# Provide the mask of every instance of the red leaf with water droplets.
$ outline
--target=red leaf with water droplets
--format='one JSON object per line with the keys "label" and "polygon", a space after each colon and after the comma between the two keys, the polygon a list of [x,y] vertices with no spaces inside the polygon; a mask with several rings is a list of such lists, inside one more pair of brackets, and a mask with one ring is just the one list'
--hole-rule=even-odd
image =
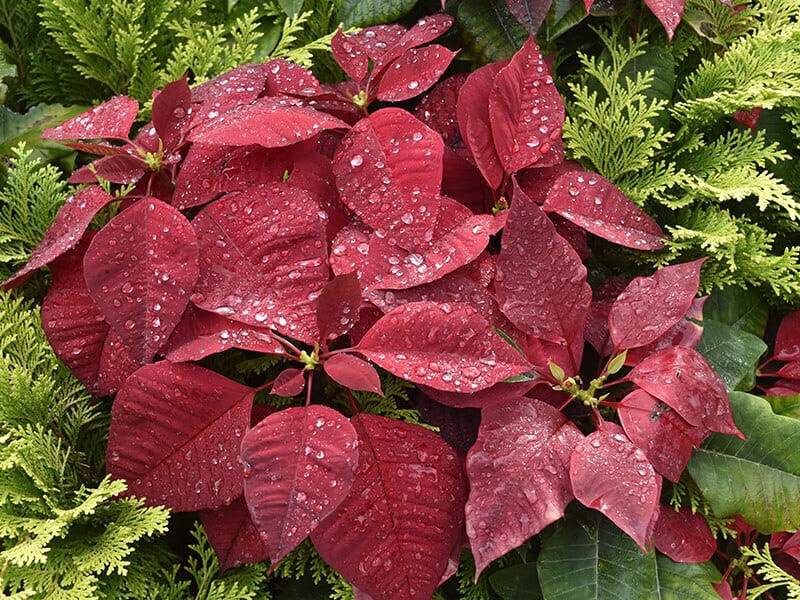
{"label": "red leaf with water droplets", "polygon": [[489,96],[489,115],[493,140],[501,164],[506,173],[510,174],[534,164],[550,151],[555,141],[560,139],[565,113],[562,99],[552,80],[549,68],[546,64],[532,36],[494,79],[494,84]]}
{"label": "red leaf with water droplets", "polygon": [[552,223],[540,208],[515,185],[514,195],[503,237],[501,251],[498,257],[495,287],[501,310],[516,327],[536,337],[557,343],[567,341],[576,357],[579,350],[577,340],[582,340],[583,329],[591,300],[591,290],[586,281],[586,269],[569,243],[556,233]]}
{"label": "red leaf with water droplets", "polygon": [[626,533],[646,552],[651,541],[655,524],[659,514],[659,499],[663,480],[656,472],[644,453],[629,440],[620,427],[612,423],[604,422],[601,428],[579,442],[571,458],[570,477],[575,497],[586,506],[600,511]]}
{"label": "red leaf with water droplets", "polygon": [[130,376],[140,368],[141,364],[130,352],[130,351],[110,327],[100,356],[97,394],[100,396],[116,394]]}
{"label": "red leaf with water droplets", "polygon": [[103,142],[99,143],[83,142],[67,142],[65,141],[60,143],[65,146],[72,148],[78,151],[93,154],[104,156],[112,156],[122,154],[128,151],[124,147],[114,146]]}
{"label": "red leaf with water droplets", "polygon": [[329,262],[333,273],[337,276],[356,271],[361,279],[361,271],[369,251],[369,244],[372,231],[369,227],[359,221],[347,225],[340,230],[332,241]]}
{"label": "red leaf with water droplets", "polygon": [[193,127],[210,119],[216,119],[219,115],[239,106],[250,104],[263,92],[266,84],[266,65],[258,65],[248,64],[236,68],[199,85],[194,86],[191,90],[193,101],[201,103],[194,111]]}
{"label": "red leaf with water droplets", "polygon": [[447,569],[451,550],[460,537],[463,525],[463,506],[468,492],[461,461],[455,451],[433,432],[412,424],[363,413],[351,418],[359,439],[358,449],[359,463],[355,481],[348,495],[333,514],[320,524],[310,536],[321,557],[349,582],[373,597],[383,600],[428,600]]}
{"label": "red leaf with water droplets", "polygon": [[609,315],[609,325],[611,337],[617,350],[643,346],[652,342],[664,334],[687,314],[697,293],[699,287],[701,266],[705,259],[661,268],[650,277],[639,277],[632,280],[612,305]]}
{"label": "red leaf with water droplets", "polygon": [[734,423],[731,409],[724,383],[699,352],[686,346],[672,346],[649,356],[637,365],[628,375],[628,379],[672,408],[691,425],[702,426],[709,430],[738,436],[745,439]]}
{"label": "red leaf with water droplets", "polygon": [[167,84],[155,98],[152,107],[152,121],[158,135],[163,142],[165,151],[170,152],[176,150],[180,144],[188,124],[192,116],[191,106],[192,102],[192,95],[187,83],[186,75],[180,79]]}
{"label": "red leaf with water droplets", "polygon": [[198,274],[196,237],[189,221],[174,208],[155,199],[144,199],[117,215],[95,236],[84,257],[84,271],[88,289],[114,331],[140,363],[149,362],[171,334],[187,305]]}
{"label": "red leaf with water droplets", "polygon": [[241,146],[255,144],[270,148],[288,146],[315,136],[325,129],[348,128],[346,123],[325,113],[309,108],[290,104],[270,98],[262,98],[251,104],[234,109],[215,119],[210,120],[191,131],[188,137],[189,141],[213,145]]}
{"label": "red leaf with water droplets", "polygon": [[494,384],[527,371],[531,367],[513,348],[494,331],[490,323],[468,305],[443,303],[417,302],[400,306],[383,317],[366,333],[355,349],[383,368],[407,380],[446,391],[471,392],[487,388]]}
{"label": "red leaf with water droplets", "polygon": [[77,139],[97,139],[101,138],[127,140],[129,131],[137,116],[139,105],[136,100],[123,96],[117,96],[65,122],[54,128],[48,128],[43,131],[41,137],[50,140]]}
{"label": "red leaf with water droplets", "polygon": [[106,465],[111,476],[127,480],[127,494],[145,498],[148,505],[164,504],[179,512],[218,508],[231,503],[242,491],[243,481],[238,459],[241,438],[249,423],[254,390],[201,367],[187,363],[177,364],[164,361],[144,366],[128,378],[113,403]]}
{"label": "red leaf with water droplets", "polygon": [[552,0],[506,0],[506,6],[508,10],[528,31],[531,35],[535,35],[543,23],[552,4]]}
{"label": "red leaf with water droplets", "polygon": [[337,354],[325,360],[323,364],[324,370],[329,377],[341,385],[352,390],[368,391],[383,396],[380,378],[374,367],[365,361],[349,354]]}
{"label": "red leaf with water droplets", "polygon": [[313,96],[322,93],[320,83],[311,71],[299,65],[280,58],[269,60],[264,66],[267,78],[266,94],[276,96],[284,94],[302,97],[307,96]]}
{"label": "red leaf with water droplets", "polygon": [[340,28],[331,40],[331,49],[334,57],[338,64],[350,78],[357,82],[363,80],[367,73],[369,64],[369,58],[361,47],[349,39],[350,36],[344,35]]}
{"label": "red leaf with water droplets", "polygon": [[34,251],[26,264],[3,283],[4,289],[10,289],[19,285],[34,271],[48,264],[78,244],[87,228],[96,214],[116,198],[107,193],[98,186],[91,186],[78,191],[75,195],[68,198],[60,210],[53,224],[49,227],[42,240]]}
{"label": "red leaf with water droplets", "polygon": [[701,322],[703,318],[703,306],[708,297],[704,296],[693,299],[692,303],[684,318],[674,325],[665,333],[655,340],[646,345],[628,349],[625,361],[626,366],[634,366],[651,354],[671,346],[681,345],[695,348],[701,339],[703,332],[703,326],[695,321]]}
{"label": "red leaf with water droplets", "polygon": [[362,48],[369,58],[375,62],[379,59],[390,49],[394,48],[407,31],[404,26],[397,24],[387,24],[368,27],[364,28],[360,32],[346,36],[351,40]]}
{"label": "red leaf with water droplets", "polygon": [[494,84],[495,76],[508,63],[489,63],[470,74],[459,91],[457,106],[457,116],[460,133],[478,168],[492,189],[498,189],[502,183],[504,172],[494,143],[489,111],[489,96]]}
{"label": "red leaf with water droplets", "polygon": [[468,75],[461,73],[447,78],[436,85],[419,103],[413,114],[423,123],[441,135],[446,146],[453,147],[461,141],[461,136],[458,130],[456,107],[459,92]]}
{"label": "red leaf with water droplets", "polygon": [[800,380],[800,360],[796,360],[786,364],[779,369],[775,374],[776,376],[788,379]]}
{"label": "red leaf with water droplets", "polygon": [[268,559],[269,555],[266,547],[261,540],[249,513],[244,498],[240,496],[229,505],[215,510],[201,511],[199,515],[209,541],[219,561],[222,572],[239,566],[261,562]]}
{"label": "red leaf with water droplets", "polygon": [[664,27],[671,42],[675,31],[681,20],[685,7],[685,0],[645,0],[645,2]]}
{"label": "red leaf with water droplets", "polygon": [[318,326],[320,331],[320,340],[324,341],[338,337],[347,333],[354,325],[358,317],[358,309],[361,303],[361,290],[357,275],[354,271],[337,276],[325,285],[317,301],[316,313]]}
{"label": "red leaf with water droplets", "polygon": [[672,481],[677,482],[691,457],[693,447],[698,447],[711,432],[703,426],[695,426],[688,423],[671,408],[643,390],[635,390],[624,398],[617,409],[620,421],[627,435],[633,443],[643,450],[657,472]]}
{"label": "red leaf with water droplets", "polygon": [[741,110],[737,111],[732,115],[733,119],[752,130],[756,128],[760,119],[763,109],[759,107],[755,107],[748,110]]}
{"label": "red leaf with water droplets", "polygon": [[415,97],[430,88],[444,73],[457,53],[439,45],[434,44],[423,48],[413,48],[406,51],[387,68],[378,85],[377,98],[384,101],[398,102]]}
{"label": "red leaf with water droplets", "polygon": [[387,41],[385,50],[374,60],[375,64],[370,83],[373,87],[386,72],[391,65],[393,69],[394,61],[409,50],[427,43],[437,38],[450,28],[454,20],[450,15],[440,13],[420,18],[413,26],[406,31],[395,41]]}
{"label": "red leaf with water droplets", "polygon": [[94,168],[93,173],[94,179],[91,181],[97,181],[97,177],[107,180],[112,183],[127,185],[137,182],[144,176],[147,171],[145,162],[141,158],[126,153],[99,159],[91,164]]}
{"label": "red leaf with water droplets", "polygon": [[800,311],[794,311],[783,318],[778,328],[775,344],[774,357],[776,360],[789,361],[800,359]]}
{"label": "red leaf with water droplets", "polygon": [[664,234],[656,222],[628,199],[621,191],[609,181],[597,174],[578,171],[572,171],[561,176],[550,189],[543,207],[546,212],[555,212],[589,232],[620,245],[641,250],[657,250],[663,248]]}
{"label": "red leaf with water droplets", "polygon": [[560,411],[536,399],[518,397],[508,402],[483,408],[478,440],[468,453],[466,467],[470,485],[470,494],[466,506],[466,527],[476,565],[476,577],[494,560],[520,546],[545,527],[563,516],[565,507],[573,498],[569,476],[570,456],[583,435]]}
{"label": "red leaf with water droplets", "polygon": [[204,208],[193,221],[200,249],[200,274],[192,301],[201,308],[258,327],[271,327],[293,338],[310,343],[318,341],[315,300],[329,278],[325,233],[325,219],[307,192],[285,184],[258,186],[244,192],[228,194]]}
{"label": "red leaf with water droplets", "polygon": [[712,559],[717,548],[717,542],[706,520],[701,514],[693,513],[689,506],[684,506],[677,512],[670,506],[662,506],[659,517],[655,527],[654,540],[657,550],[676,562],[685,563],[702,563]]}
{"label": "red leaf with water droplets", "polygon": [[281,396],[288,397],[293,397],[299,395],[305,387],[305,369],[301,368],[286,368],[276,378],[274,382],[270,393]]}
{"label": "red leaf with water droplets", "polygon": [[351,489],[359,461],[358,438],[352,425],[343,415],[327,407],[313,405],[306,407],[290,408],[270,415],[249,431],[242,442],[241,453],[245,468],[244,492],[246,501],[261,538],[268,550],[272,568],[308,536],[322,520],[334,512]]}

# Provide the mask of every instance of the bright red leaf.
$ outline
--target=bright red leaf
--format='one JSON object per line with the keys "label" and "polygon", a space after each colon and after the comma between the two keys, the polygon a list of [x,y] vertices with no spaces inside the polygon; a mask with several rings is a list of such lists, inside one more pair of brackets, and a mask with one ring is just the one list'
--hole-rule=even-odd
{"label": "bright red leaf", "polygon": [[783,318],[777,331],[775,344],[774,357],[776,360],[789,361],[800,359],[800,311],[796,311],[787,315]]}
{"label": "bright red leaf", "polygon": [[375,368],[367,362],[355,356],[343,353],[334,355],[326,359],[323,365],[324,372],[332,379],[341,385],[352,390],[359,390],[371,392],[383,396],[380,378]]}
{"label": "bright red leaf", "polygon": [[158,135],[163,142],[165,150],[169,152],[176,150],[181,143],[188,125],[192,117],[192,100],[191,93],[185,77],[167,84],[155,98],[152,107],[152,121]]}
{"label": "bright red leaf", "polygon": [[125,96],[116,96],[102,104],[65,122],[54,128],[44,129],[41,138],[51,140],[78,139],[112,139],[127,140],[129,131],[137,116],[139,105],[136,100]]}
{"label": "bright red leaf", "polygon": [[628,349],[625,362],[629,366],[634,366],[651,354],[671,346],[681,345],[695,348],[701,339],[703,332],[703,327],[701,323],[703,319],[703,307],[708,296],[694,298],[690,307],[685,316],[662,335],[655,340],[643,346]]}
{"label": "bright red leaf", "polygon": [[670,506],[661,506],[659,518],[655,526],[654,539],[657,550],[676,562],[687,563],[701,563],[710,560],[714,555],[717,548],[717,542],[705,518],[700,513],[693,513],[689,506],[684,506],[677,512]]}
{"label": "bright red leaf", "polygon": [[310,70],[281,58],[269,60],[264,66],[267,78],[266,93],[273,96],[288,95],[302,97],[312,96],[323,93],[319,82]]}
{"label": "bright red leaf", "polygon": [[339,65],[351,79],[357,82],[363,80],[367,73],[369,64],[369,58],[360,46],[349,39],[349,36],[344,35],[340,28],[331,40],[331,49],[334,57]]}
{"label": "bright red leaf", "polygon": [[193,123],[195,126],[208,120],[214,120],[220,115],[234,108],[251,103],[263,92],[266,84],[266,75],[267,67],[263,64],[246,64],[218,76],[191,89],[193,102],[201,102],[200,106],[195,107]]}
{"label": "bright red leaf", "polygon": [[269,557],[267,549],[260,538],[257,529],[253,523],[246,504],[243,497],[239,497],[228,506],[224,506],[218,509],[201,511],[199,515],[209,541],[219,561],[222,573],[228,569],[264,561]]}
{"label": "bright red leaf", "polygon": [[681,20],[685,7],[686,0],[645,0],[645,2],[664,27],[671,42],[675,31]]}
{"label": "bright red leaf", "polygon": [[302,368],[286,368],[276,378],[274,382],[270,393],[281,396],[288,397],[293,397],[299,395],[305,387],[305,370]]}
{"label": "bright red leaf", "polygon": [[110,327],[100,356],[97,393],[99,396],[115,394],[124,384],[129,376],[138,370],[141,364],[130,352],[126,345],[120,339]]}
{"label": "bright red leaf", "polygon": [[415,97],[430,88],[444,73],[457,53],[439,45],[430,45],[419,49],[413,48],[406,51],[387,68],[378,85],[377,98],[384,101],[398,102]]}
{"label": "bright red leaf", "polygon": [[361,290],[356,272],[349,272],[335,277],[323,288],[317,300],[316,316],[321,340],[333,339],[347,333],[353,326],[357,320],[359,307],[361,303]]}

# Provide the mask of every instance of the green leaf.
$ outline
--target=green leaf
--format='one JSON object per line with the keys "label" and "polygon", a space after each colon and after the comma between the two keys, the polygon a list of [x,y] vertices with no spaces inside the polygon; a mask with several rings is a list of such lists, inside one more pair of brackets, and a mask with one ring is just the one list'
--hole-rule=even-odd
{"label": "green leaf", "polygon": [[40,136],[43,129],[55,126],[85,111],[86,107],[37,104],[24,114],[14,112],[6,107],[0,105],[0,156],[7,156],[12,154],[12,149],[23,141],[30,147],[39,151],[35,158],[40,156],[47,160],[70,153],[74,151],[59,144],[41,141]]}
{"label": "green leaf", "polygon": [[800,420],[800,394],[787,396],[769,396],[765,398],[770,404],[774,413]]}
{"label": "green leaf", "polygon": [[471,48],[480,62],[485,63],[509,59],[522,45],[528,37],[528,33],[506,9],[504,0],[463,0],[459,6],[456,18],[459,26],[464,36],[466,45]]}
{"label": "green leaf", "polygon": [[567,32],[581,22],[588,16],[586,12],[585,5],[582,0],[553,0],[553,2],[547,18],[537,37],[546,42],[551,42],[562,35]]}
{"label": "green leaf", "polygon": [[709,502],[716,516],[720,517],[741,514],[747,522],[762,532],[794,531],[800,527],[800,455],[800,422],[791,418],[774,414],[766,400],[746,393],[732,392],[730,396],[735,422],[747,439],[747,443],[736,437],[714,433],[707,439],[688,464],[689,472]]}
{"label": "green leaf", "polygon": [[539,586],[536,565],[531,563],[524,563],[511,566],[497,571],[489,577],[490,584],[494,591],[504,600],[541,600],[543,597]]}
{"label": "green leaf", "polygon": [[736,286],[730,286],[720,290],[716,289],[709,297],[704,306],[704,318],[714,320],[762,338],[764,334],[768,317],[768,306],[758,291],[751,288],[746,289]]}
{"label": "green leaf", "polygon": [[711,563],[697,565],[677,564],[651,550],[648,554],[643,554],[634,541],[599,513],[586,511],[579,521],[568,516],[554,527],[552,535],[543,540],[538,562],[539,579],[544,600],[584,600],[588,598],[606,599],[649,600],[653,598],[683,600],[716,600],[720,599],[710,584],[721,579],[720,575]]}
{"label": "green leaf", "polygon": [[416,5],[416,0],[343,0],[340,18],[345,27],[362,27],[394,21],[409,12]]}
{"label": "green leaf", "polygon": [[705,320],[703,324],[704,328],[703,335],[696,348],[706,359],[721,377],[725,383],[726,388],[730,391],[736,390],[747,391],[754,387],[759,358],[767,351],[768,347],[763,341],[754,335],[714,320]]}
{"label": "green leaf", "polygon": [[296,16],[302,9],[303,5],[303,0],[278,0],[281,9],[287,16],[292,17]]}
{"label": "green leaf", "polygon": [[675,86],[675,68],[673,54],[661,46],[653,44],[648,44],[642,47],[642,54],[631,59],[623,68],[620,74],[621,79],[628,78],[634,80],[637,76],[641,76],[647,71],[653,71],[653,78],[649,87],[643,91],[643,95],[650,99],[671,100]]}

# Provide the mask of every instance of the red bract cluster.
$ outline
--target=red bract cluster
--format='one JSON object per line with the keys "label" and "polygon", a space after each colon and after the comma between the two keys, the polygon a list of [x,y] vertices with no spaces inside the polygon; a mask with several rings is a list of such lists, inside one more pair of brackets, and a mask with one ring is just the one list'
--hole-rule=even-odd
{"label": "red bract cluster", "polygon": [[[439,14],[408,29],[386,25],[334,38],[334,55],[354,81],[324,87],[310,72],[281,60],[238,68],[191,90],[183,79],[166,86],[153,102],[153,121],[134,139],[127,138],[137,104],[120,96],[46,133],[47,138],[80,140],[72,146],[105,155],[75,175],[74,182],[100,178],[129,185],[114,217],[98,231],[86,231],[96,213],[119,199],[90,184],[68,201],[28,264],[5,283],[14,286],[36,269],[49,263],[54,281],[43,306],[43,326],[58,355],[94,394],[116,393],[109,436],[108,471],[128,482],[128,492],[179,511],[199,511],[224,567],[268,559],[273,566],[309,536],[322,557],[364,594],[377,599],[426,599],[446,576],[467,539],[479,571],[561,517],[572,498],[605,514],[645,549],[656,534],[678,559],[697,560],[696,547],[684,552],[670,545],[682,523],[658,518],[662,477],[677,481],[693,450],[712,431],[738,435],[722,381],[696,351],[701,300],[696,300],[702,261],[672,266],[627,283],[614,278],[593,292],[586,281],[587,233],[630,248],[653,251],[663,246],[661,228],[608,181],[565,161],[560,137],[565,111],[546,62],[532,39],[510,60],[445,80],[421,100],[415,114],[390,106],[368,113],[370,102],[408,100],[434,85],[454,54],[429,42],[450,26],[450,18]],[[347,389],[382,393],[375,365],[416,385],[427,403],[483,409],[477,437],[465,457],[435,432],[397,420],[310,403],[314,381],[324,377]],[[281,356],[296,364],[255,389],[192,363],[231,348]],[[280,412],[253,401],[260,389],[307,400]],[[594,347],[602,365],[586,389],[579,379],[586,340]],[[576,425],[560,411],[572,401],[582,414]]]}

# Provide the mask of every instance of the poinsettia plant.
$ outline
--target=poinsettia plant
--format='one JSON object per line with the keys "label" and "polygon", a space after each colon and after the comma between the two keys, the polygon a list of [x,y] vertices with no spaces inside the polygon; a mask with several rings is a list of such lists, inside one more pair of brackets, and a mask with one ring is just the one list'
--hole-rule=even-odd
{"label": "poinsettia plant", "polygon": [[[432,88],[455,54],[430,42],[452,25],[450,17],[436,14],[410,27],[380,26],[333,38],[334,55],[351,81],[323,86],[309,71],[281,60],[241,67],[191,89],[184,78],[166,86],[153,101],[152,122],[130,138],[138,104],[120,96],[45,133],[45,137],[103,156],[75,174],[71,181],[89,184],[69,199],[27,264],[4,284],[15,287],[34,270],[49,264],[54,282],[42,306],[43,326],[56,352],[91,392],[114,398],[107,456],[108,471],[127,482],[129,493],[180,511],[199,511],[224,567],[269,559],[272,568],[305,539],[365,597],[426,599],[449,576],[465,542],[475,557],[477,573],[560,518],[572,499],[604,514],[646,551],[653,544],[677,560],[707,560],[693,547],[675,550],[669,542],[698,528],[690,519],[678,520],[661,507],[662,479],[677,481],[694,450],[712,432],[739,436],[723,382],[697,351],[703,298],[696,299],[702,260],[670,266],[630,281],[611,278],[593,292],[586,279],[590,235],[645,253],[664,246],[661,228],[608,180],[564,159],[561,137],[565,109],[547,64],[532,37],[512,59],[441,81],[411,112],[384,103],[409,100]],[[481,408],[481,421],[468,444],[410,423],[362,412],[350,390],[383,393],[376,366],[415,385],[422,400],[456,409]],[[243,385],[196,362],[232,348],[279,357],[290,366],[256,386]],[[343,387],[352,404],[346,414],[317,392],[325,382]],[[113,203],[117,213],[98,231],[88,229],[96,214]],[[267,393],[298,398],[291,408],[270,407]],[[126,185],[122,198],[108,192],[102,181]],[[583,359],[586,341],[594,359]]]}

